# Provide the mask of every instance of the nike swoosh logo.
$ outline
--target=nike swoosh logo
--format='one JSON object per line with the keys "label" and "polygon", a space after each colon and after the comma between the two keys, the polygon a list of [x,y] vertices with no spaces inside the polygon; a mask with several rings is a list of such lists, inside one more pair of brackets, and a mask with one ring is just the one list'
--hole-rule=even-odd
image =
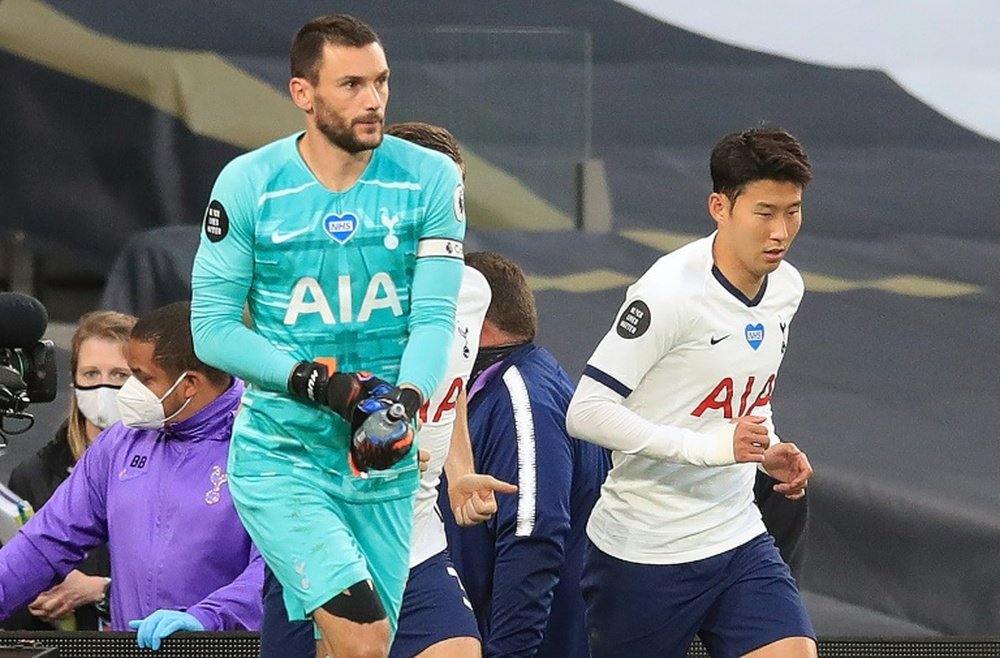
{"label": "nike swoosh logo", "polygon": [[273,244],[281,244],[293,238],[306,233],[311,230],[311,226],[305,228],[284,233],[277,231],[273,232],[271,237]]}
{"label": "nike swoosh logo", "polygon": [[729,335],[725,335],[717,339],[714,336],[710,337],[710,342],[713,346],[729,337]]}

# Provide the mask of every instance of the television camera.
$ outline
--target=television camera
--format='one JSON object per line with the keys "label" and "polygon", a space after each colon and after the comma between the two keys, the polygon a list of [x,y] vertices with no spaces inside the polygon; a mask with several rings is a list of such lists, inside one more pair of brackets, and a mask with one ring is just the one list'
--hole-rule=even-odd
{"label": "television camera", "polygon": [[[50,402],[55,399],[57,390],[57,373],[54,344],[49,340],[41,340],[47,327],[48,316],[44,307],[36,298],[19,293],[5,292],[0,294],[0,452],[5,448],[8,436],[23,433],[32,427],[35,418],[27,412],[28,404]],[[23,421],[21,425],[13,427],[8,423],[12,420]]]}

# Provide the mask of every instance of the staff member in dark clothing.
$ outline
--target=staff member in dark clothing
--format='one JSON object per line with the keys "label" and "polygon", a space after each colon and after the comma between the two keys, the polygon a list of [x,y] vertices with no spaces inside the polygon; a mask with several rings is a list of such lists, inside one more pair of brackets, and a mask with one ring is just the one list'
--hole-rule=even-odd
{"label": "staff member in dark clothing", "polygon": [[468,418],[476,471],[519,485],[517,494],[498,497],[498,513],[487,522],[470,528],[457,528],[447,503],[438,504],[445,518],[451,555],[478,618],[485,657],[512,656],[583,658],[589,655],[580,582],[586,523],[610,464],[607,452],[598,446],[577,440],[566,433],[565,414],[575,386],[552,354],[533,343],[538,326],[534,298],[519,265],[496,253],[467,254],[467,265],[480,271],[488,280],[493,295],[481,333],[480,350],[469,386]]}

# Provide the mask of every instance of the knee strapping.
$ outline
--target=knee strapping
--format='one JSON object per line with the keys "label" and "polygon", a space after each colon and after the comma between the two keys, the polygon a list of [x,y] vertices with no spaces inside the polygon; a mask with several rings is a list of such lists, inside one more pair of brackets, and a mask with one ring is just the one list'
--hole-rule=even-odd
{"label": "knee strapping", "polygon": [[381,601],[370,580],[363,580],[355,584],[323,605],[322,609],[334,616],[358,623],[372,623],[387,618],[387,614]]}

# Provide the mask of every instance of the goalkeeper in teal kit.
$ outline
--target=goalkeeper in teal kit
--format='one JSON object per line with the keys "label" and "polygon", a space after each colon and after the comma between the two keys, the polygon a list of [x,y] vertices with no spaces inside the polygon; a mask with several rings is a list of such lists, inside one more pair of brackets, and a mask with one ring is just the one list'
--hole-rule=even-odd
{"label": "goalkeeper in teal kit", "polygon": [[[230,490],[245,526],[285,590],[286,606],[292,619],[313,619],[322,637],[321,652],[336,656],[387,653],[407,575],[413,499],[419,478],[413,432],[416,411],[444,373],[454,327],[455,305],[463,271],[464,197],[458,170],[446,156],[382,134],[389,73],[380,39],[367,25],[348,15],[315,18],[300,29],[292,45],[290,94],[306,117],[306,130],[236,158],[220,172],[212,193],[192,274],[192,324],[196,352],[205,362],[241,377],[249,384],[235,424],[228,473]],[[366,418],[391,410],[389,433],[367,432]],[[249,307],[249,329],[243,318],[244,303]]]}

